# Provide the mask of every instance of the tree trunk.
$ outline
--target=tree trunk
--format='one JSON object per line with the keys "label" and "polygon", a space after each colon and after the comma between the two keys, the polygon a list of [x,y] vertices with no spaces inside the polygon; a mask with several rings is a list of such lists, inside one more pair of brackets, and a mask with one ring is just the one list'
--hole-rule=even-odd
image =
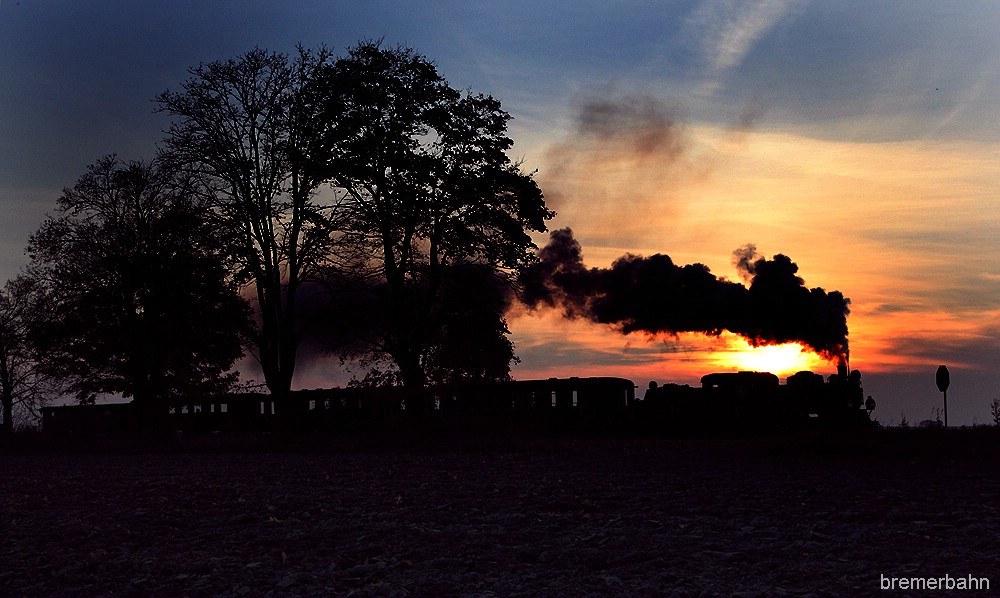
{"label": "tree trunk", "polygon": [[9,389],[5,386],[0,397],[2,401],[3,422],[0,430],[0,434],[10,436],[13,432],[13,423],[12,419],[13,407],[13,397]]}
{"label": "tree trunk", "polygon": [[281,292],[280,285],[273,285],[267,280],[257,279],[258,298],[261,320],[260,336],[258,343],[259,356],[265,383],[271,394],[281,400],[289,394],[295,356],[294,340],[286,323],[288,314],[281,302]]}
{"label": "tree trunk", "polygon": [[416,418],[424,418],[430,411],[426,391],[426,379],[417,354],[409,352],[397,360],[403,383],[407,411]]}

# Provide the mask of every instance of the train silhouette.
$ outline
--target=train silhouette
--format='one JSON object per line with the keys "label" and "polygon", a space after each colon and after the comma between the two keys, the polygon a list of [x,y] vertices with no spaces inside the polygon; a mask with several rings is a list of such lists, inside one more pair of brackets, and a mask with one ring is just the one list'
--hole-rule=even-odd
{"label": "train silhouette", "polygon": [[[788,377],[783,385],[775,374],[763,372],[714,373],[701,377],[701,387],[651,382],[639,398],[636,385],[630,379],[613,377],[577,377],[432,387],[427,389],[427,409],[421,410],[422,421],[441,428],[471,431],[501,431],[510,430],[678,433],[724,430],[750,432],[789,429],[805,426],[844,427],[871,425],[875,401],[864,396],[860,372],[843,366],[827,378],[807,370]],[[104,436],[168,433],[203,434],[218,432],[367,432],[403,428],[415,419],[413,407],[408,408],[405,391],[399,387],[381,388],[340,388],[292,391],[282,402],[267,394],[245,393],[198,398],[173,399],[141,408],[133,403],[43,407],[43,431],[55,435]]]}

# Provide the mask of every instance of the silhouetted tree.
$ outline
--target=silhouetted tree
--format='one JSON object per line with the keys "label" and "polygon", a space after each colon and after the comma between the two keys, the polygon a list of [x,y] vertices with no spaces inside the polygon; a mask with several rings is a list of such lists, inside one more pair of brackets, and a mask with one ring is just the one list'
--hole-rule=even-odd
{"label": "silhouetted tree", "polygon": [[2,432],[8,434],[14,431],[15,411],[19,411],[23,419],[37,419],[38,409],[48,400],[59,394],[59,385],[42,367],[38,352],[31,341],[31,331],[36,323],[45,319],[47,303],[41,286],[33,279],[25,275],[20,275],[7,282],[0,292],[0,402],[2,406]]}
{"label": "silhouetted tree", "polygon": [[213,206],[221,227],[217,233],[228,241],[228,251],[237,266],[237,280],[253,283],[259,322],[255,338],[256,352],[268,389],[277,396],[289,391],[304,330],[299,314],[299,287],[329,265],[334,252],[335,225],[331,217],[330,201],[316,196],[327,172],[323,162],[329,158],[315,145],[321,117],[311,83],[316,70],[330,61],[330,54],[324,49],[314,52],[301,49],[294,59],[257,48],[233,60],[212,62],[190,69],[191,79],[182,84],[183,92],[163,92],[157,99],[161,109],[177,117],[168,132],[167,145],[172,158],[209,176],[216,186],[217,200]]}
{"label": "silhouetted tree", "polygon": [[469,382],[509,381],[511,362],[517,362],[505,317],[513,294],[506,278],[487,268],[475,265],[455,265],[445,269],[437,303],[431,315],[435,325],[431,328],[424,359],[424,365],[428,381],[433,384],[449,384]]}
{"label": "silhouetted tree", "polygon": [[47,370],[67,382],[83,403],[102,393],[119,393],[142,404],[173,394],[222,391],[236,378],[230,367],[242,354],[241,342],[249,326],[249,308],[227,277],[215,231],[208,225],[198,183],[157,162],[120,162],[113,156],[101,159],[59,198],[57,215],[49,216],[29,240],[30,274],[47,288],[49,315],[33,332],[45,354]]}
{"label": "silhouetted tree", "polygon": [[321,141],[329,153],[328,176],[340,193],[346,227],[368,251],[381,283],[378,297],[386,325],[369,350],[390,357],[413,398],[418,398],[426,381],[439,320],[434,315],[442,308],[449,266],[472,263],[502,275],[522,268],[535,257],[529,231],[545,231],[545,221],[552,216],[535,181],[505,154],[512,144],[505,131],[509,117],[495,98],[453,90],[426,58],[407,48],[384,49],[379,42],[362,42],[334,64],[323,68],[315,83],[324,102],[324,134]]}
{"label": "silhouetted tree", "polygon": [[[432,309],[428,312],[422,364],[427,384],[452,384],[509,380],[510,364],[517,361],[505,318],[513,293],[505,275],[483,266],[471,264],[456,264],[442,268],[441,285]],[[391,315],[386,308],[389,303],[389,286],[383,281],[373,286],[355,286],[352,291],[339,296],[337,310],[325,309],[315,321],[318,342],[333,352],[353,358],[356,364],[368,370],[363,379],[354,381],[359,386],[399,385],[403,383],[401,373],[384,344],[385,338],[391,338]]]}

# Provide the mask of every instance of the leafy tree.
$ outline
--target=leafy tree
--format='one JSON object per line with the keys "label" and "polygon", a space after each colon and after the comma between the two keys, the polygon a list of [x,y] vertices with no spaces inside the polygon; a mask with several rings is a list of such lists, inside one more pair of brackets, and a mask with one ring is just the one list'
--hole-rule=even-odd
{"label": "leafy tree", "polygon": [[437,305],[431,316],[434,321],[423,360],[428,382],[432,384],[451,384],[467,382],[485,382],[510,380],[510,364],[517,361],[505,317],[513,294],[506,278],[487,268],[475,265],[457,265],[445,269]]}
{"label": "leafy tree", "polygon": [[[510,364],[517,361],[505,319],[513,294],[506,276],[487,267],[473,264],[456,264],[442,269],[441,282],[433,308],[428,314],[427,337],[422,362],[427,383],[435,385],[509,380]],[[391,333],[392,322],[386,308],[390,291],[384,281],[372,286],[356,286],[349,292],[339,294],[336,310],[320,308],[322,315],[315,320],[317,336],[320,345],[339,354],[352,357],[355,364],[368,370],[363,379],[353,381],[358,386],[382,386],[403,384],[401,373],[382,343]]]}
{"label": "leafy tree", "polygon": [[0,402],[2,406],[2,432],[8,434],[14,431],[15,411],[19,411],[23,419],[38,417],[37,409],[49,399],[59,394],[59,385],[42,367],[38,352],[31,341],[31,331],[34,324],[45,319],[46,302],[42,287],[35,280],[23,274],[8,281],[0,293]]}
{"label": "leafy tree", "polygon": [[[462,265],[477,265],[502,277],[527,265],[534,257],[530,231],[545,231],[545,221],[552,216],[535,181],[506,155],[512,144],[505,131],[510,117],[493,97],[459,92],[448,85],[431,62],[407,48],[385,49],[377,42],[364,42],[352,49],[347,56],[319,70],[314,85],[323,101],[325,128],[319,142],[331,158],[324,164],[328,177],[340,192],[342,223],[369,255],[379,281],[377,296],[385,325],[366,349],[392,359],[403,383],[417,399],[433,361],[441,362],[443,345],[433,342],[442,320],[437,316],[448,297],[448,269]],[[502,314],[494,314],[496,324],[502,324]]]}
{"label": "leafy tree", "polygon": [[300,316],[299,287],[330,266],[336,247],[330,204],[315,193],[325,178],[324,154],[317,149],[315,132],[321,128],[317,99],[310,84],[316,71],[331,60],[325,48],[313,53],[302,48],[294,59],[257,48],[233,60],[211,62],[189,70],[192,77],[182,85],[182,91],[161,93],[157,99],[160,109],[177,117],[168,132],[167,147],[174,160],[209,176],[215,185],[216,201],[212,206],[240,281],[253,283],[258,321],[255,337],[256,355],[271,393],[282,396],[290,389],[298,348],[306,331]]}
{"label": "leafy tree", "polygon": [[183,393],[213,392],[225,389],[236,378],[230,367],[242,354],[241,341],[249,323],[249,309],[234,287],[228,283],[216,235],[204,218],[203,193],[196,179],[181,176],[172,168],[159,162],[122,162],[110,155],[90,167],[73,188],[63,190],[56,215],[48,217],[29,240],[30,274],[46,287],[51,314],[34,328],[35,340],[44,351],[48,372],[67,382],[83,403],[102,393],[119,393],[144,405],[156,399]]}

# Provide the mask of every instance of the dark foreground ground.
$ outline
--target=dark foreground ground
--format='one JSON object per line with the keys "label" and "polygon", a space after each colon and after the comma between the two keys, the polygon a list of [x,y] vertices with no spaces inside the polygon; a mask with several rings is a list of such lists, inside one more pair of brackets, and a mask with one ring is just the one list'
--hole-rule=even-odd
{"label": "dark foreground ground", "polygon": [[387,447],[385,442],[314,441],[281,447],[263,442],[176,441],[166,448],[104,446],[97,450],[10,449],[0,457],[1,596],[38,596],[802,596],[910,595],[879,589],[885,577],[988,577],[992,590],[967,593],[996,596],[1000,587],[1000,437],[993,430],[884,432],[873,436],[736,440],[588,439],[461,441],[428,448]]}

